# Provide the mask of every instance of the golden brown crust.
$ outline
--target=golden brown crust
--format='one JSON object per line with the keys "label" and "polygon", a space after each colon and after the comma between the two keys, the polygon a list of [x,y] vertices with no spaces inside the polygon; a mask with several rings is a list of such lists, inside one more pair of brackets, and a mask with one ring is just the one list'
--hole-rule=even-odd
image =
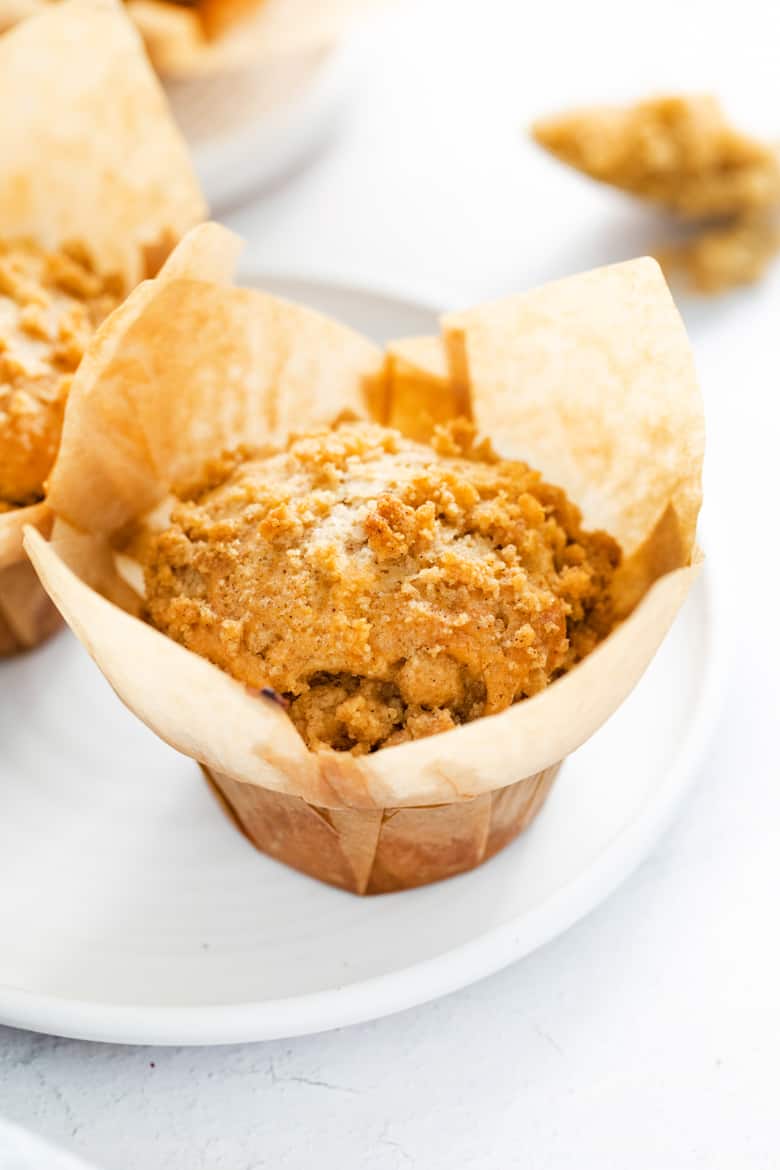
{"label": "golden brown crust", "polygon": [[85,251],[76,245],[49,252],[28,241],[0,241],[0,504],[22,506],[38,501],[58,448],[64,408],[72,376],[96,327],[121,298],[121,284],[114,278],[97,275]]}
{"label": "golden brown crust", "polygon": [[290,441],[283,453],[263,459],[212,464],[188,500],[174,507],[171,527],[135,548],[145,564],[147,616],[159,629],[253,688],[271,687],[290,701],[290,714],[308,746],[363,752],[427,736],[497,711],[538,691],[588,653],[609,629],[608,588],[620,551],[607,534],[583,532],[577,508],[523,463],[499,461],[488,446],[475,444],[473,427],[462,420],[437,434],[434,450],[375,424],[349,423]]}

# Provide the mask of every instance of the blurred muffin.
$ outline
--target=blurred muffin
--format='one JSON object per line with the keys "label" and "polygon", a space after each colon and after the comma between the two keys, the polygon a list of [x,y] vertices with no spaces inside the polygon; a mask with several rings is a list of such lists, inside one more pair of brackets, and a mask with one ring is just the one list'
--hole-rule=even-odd
{"label": "blurred muffin", "polygon": [[4,120],[0,138],[4,163],[0,179],[0,588],[0,654],[35,645],[52,631],[53,616],[21,549],[23,524],[33,523],[48,531],[51,520],[45,501],[45,485],[58,448],[65,405],[71,382],[93,333],[106,316],[143,277],[154,274],[178,238],[206,212],[183,142],[170,119],[165,99],[145,59],[140,41],[119,7],[106,0],[75,0],[53,6],[0,39],[0,101],[15,116]]}

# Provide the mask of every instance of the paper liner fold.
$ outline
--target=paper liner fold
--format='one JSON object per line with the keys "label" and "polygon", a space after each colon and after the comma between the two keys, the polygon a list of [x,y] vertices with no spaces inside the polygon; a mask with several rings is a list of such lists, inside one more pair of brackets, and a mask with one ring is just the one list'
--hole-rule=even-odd
{"label": "paper liner fold", "polygon": [[329,423],[345,411],[367,414],[370,383],[381,375],[382,352],[358,334],[306,308],[281,301],[257,290],[222,287],[204,282],[177,280],[142,288],[128,301],[124,315],[109,322],[117,336],[105,331],[97,361],[85,361],[73,380],[58,458],[49,481],[48,500],[51,507],[73,525],[92,532],[111,532],[149,509],[167,495],[172,484],[196,475],[214,454],[251,438],[268,442],[302,426]]}
{"label": "paper liner fold", "polygon": [[387,351],[389,387],[385,421],[409,437],[418,441],[428,441],[437,425],[459,415],[467,416],[470,411],[468,388],[464,379],[456,380],[449,367],[447,351],[441,337],[418,337],[403,339],[388,343]]}
{"label": "paper liner fold", "polygon": [[463,802],[430,807],[374,810],[339,810],[319,808],[299,798],[271,792],[203,768],[207,778],[242,831],[257,848],[294,869],[326,883],[357,894],[380,894],[418,887],[471,870],[496,854],[528,827],[542,807],[560,767],[555,765],[538,774],[515,782],[506,788]]}
{"label": "paper liner fold", "polygon": [[0,657],[9,656],[35,647],[43,642],[61,626],[62,620],[59,613],[41,584],[30,563],[26,560],[0,570]]}
{"label": "paper liner fold", "polygon": [[[528,812],[517,779],[545,774],[588,738],[615,711],[645,671],[687,594],[699,568],[692,550],[701,471],[701,405],[684,330],[656,265],[643,260],[589,274],[444,321],[444,342],[398,343],[387,356],[342,325],[264,294],[196,278],[210,235],[201,228],[201,246],[187,239],[159,280],[142,287],[104,327],[75,379],[48,503],[78,531],[57,530],[50,544],[31,528],[24,543],[48,592],[123,700],[161,737],[208,768],[242,825],[261,847],[312,873],[347,888],[400,888],[475,864],[512,836]],[[111,551],[112,536],[168,496],[172,486],[225,446],[241,442],[257,445],[330,420],[340,411],[396,410],[393,362],[412,383],[435,389],[473,415],[500,448],[525,443],[522,455],[549,478],[579,485],[589,523],[611,516],[630,553],[617,578],[615,600],[625,618],[585,660],[534,697],[451,731],[359,757],[336,751],[309,752],[284,710],[137,619],[138,595],[123,599]],[[468,806],[468,831],[459,836],[461,805]]]}
{"label": "paper liner fold", "polygon": [[6,512],[0,512],[0,570],[25,559],[23,547],[23,537],[25,526],[33,527],[47,535],[51,532],[54,516],[44,501],[24,508],[16,508]]}
{"label": "paper liner fold", "polygon": [[74,239],[87,246],[99,270],[122,275],[128,288],[154,272],[178,239],[204,216],[206,209],[185,145],[171,118],[164,94],[150,68],[136,33],[114,0],[62,0],[0,38],[0,104],[14,115],[4,118],[0,130],[0,221],[4,237],[25,236],[50,249]]}
{"label": "paper liner fold", "polygon": [[492,437],[501,455],[528,460],[577,502],[589,526],[603,528],[618,539],[627,557],[642,543],[668,505],[675,509],[686,548],[691,549],[701,500],[701,472],[704,444],[703,412],[693,359],[683,324],[656,261],[646,258],[583,273],[504,300],[446,316],[443,325],[453,376],[469,385],[477,426]]}

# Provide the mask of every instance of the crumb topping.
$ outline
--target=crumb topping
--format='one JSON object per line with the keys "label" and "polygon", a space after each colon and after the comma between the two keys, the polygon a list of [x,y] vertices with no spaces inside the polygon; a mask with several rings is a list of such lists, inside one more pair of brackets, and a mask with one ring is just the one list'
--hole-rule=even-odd
{"label": "crumb topping", "polygon": [[587,654],[610,629],[608,588],[621,552],[607,534],[584,532],[578,508],[525,464],[499,460],[487,443],[477,441],[472,424],[461,420],[437,431],[430,447],[375,424],[353,422],[292,439],[282,452],[259,457],[237,452],[210,464],[200,482],[180,492],[166,529],[135,544],[145,569],[146,615],[156,627],[249,686],[281,697],[307,745],[360,753],[432,734],[504,708],[537,692]]}
{"label": "crumb topping", "polygon": [[32,503],[40,498],[59,445],[64,407],[72,378],[94,329],[122,297],[118,281],[95,274],[84,248],[73,246],[49,253],[30,242],[0,242],[0,510]]}

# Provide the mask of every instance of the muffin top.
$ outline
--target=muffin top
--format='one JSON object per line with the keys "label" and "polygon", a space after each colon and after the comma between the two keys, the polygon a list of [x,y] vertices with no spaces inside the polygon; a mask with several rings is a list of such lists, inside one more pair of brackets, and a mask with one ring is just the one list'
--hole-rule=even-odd
{"label": "muffin top", "polygon": [[117,280],[96,275],[84,250],[75,246],[51,253],[27,241],[0,242],[0,511],[40,500],[59,445],[64,407],[72,376],[80,362],[87,343],[96,326],[121,299]]}
{"label": "muffin top", "polygon": [[405,439],[400,433],[372,423],[350,422],[289,440],[285,450],[269,453],[234,452],[209,465],[200,482],[178,492],[168,528],[128,545],[144,565],[146,618],[162,631],[252,688],[269,688],[285,705],[308,746],[363,752],[432,734],[504,708],[537,692],[590,651],[610,627],[608,588],[621,551],[611,536],[583,531],[579,510],[524,463],[499,460],[468,422],[458,421],[438,430],[430,446]]}

